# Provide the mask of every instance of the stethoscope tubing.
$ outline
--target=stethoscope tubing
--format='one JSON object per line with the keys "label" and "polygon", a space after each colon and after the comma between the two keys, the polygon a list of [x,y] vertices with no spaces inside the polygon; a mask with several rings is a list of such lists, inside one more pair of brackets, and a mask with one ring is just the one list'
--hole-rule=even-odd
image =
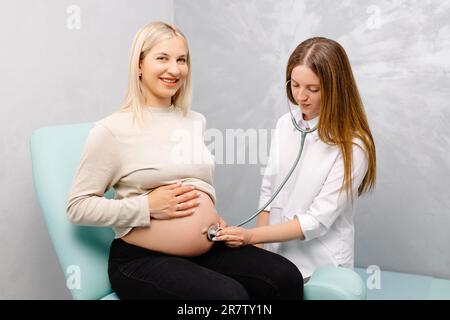
{"label": "stethoscope tubing", "polygon": [[[293,165],[284,179],[268,201],[252,215],[248,218],[235,226],[239,227],[251,221],[267,208],[269,205],[276,197],[285,185],[291,176],[297,166],[302,154],[306,137],[306,135],[313,132],[317,130],[317,126],[311,129],[305,129],[300,126],[297,122],[294,117],[290,106],[288,104],[288,107],[291,118],[292,123],[295,129],[301,132],[301,142],[299,150],[296,158]],[[217,226],[212,225],[208,229],[207,236],[210,241],[216,234],[218,230]],[[287,84],[290,82],[288,80]]]}
{"label": "stethoscope tubing", "polygon": [[[294,163],[285,178],[276,190],[268,201],[252,215],[247,219],[237,225],[239,227],[249,222],[257,216],[269,206],[269,205],[276,197],[285,185],[289,179],[292,175],[293,172],[297,166],[302,154],[304,146],[305,139],[307,134],[314,132],[317,128],[316,126],[315,128],[308,130],[306,130],[302,129],[301,133],[302,135],[300,148]],[[295,122],[295,119],[293,119],[293,122]]]}

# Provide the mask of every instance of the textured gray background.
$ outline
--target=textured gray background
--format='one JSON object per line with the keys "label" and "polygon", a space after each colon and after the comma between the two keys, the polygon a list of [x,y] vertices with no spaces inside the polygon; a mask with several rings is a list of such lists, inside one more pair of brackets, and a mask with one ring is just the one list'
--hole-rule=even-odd
{"label": "textured gray background", "polygon": [[[32,183],[28,139],[35,129],[50,125],[94,121],[116,110],[123,96],[131,37],[142,24],[155,20],[175,21],[188,37],[193,57],[194,77],[194,109],[206,114],[209,128],[226,129],[273,128],[278,117],[285,112],[282,84],[285,64],[294,46],[309,36],[322,35],[337,39],[348,51],[365,104],[378,149],[378,183],[376,192],[358,202],[357,215],[356,263],[361,266],[378,264],[382,269],[431,275],[450,279],[449,229],[450,221],[449,175],[450,171],[449,142],[450,26],[450,3],[446,1],[376,1],[376,7],[370,7],[373,2],[355,1],[229,0],[225,1],[92,0],[3,1],[0,13],[0,37],[3,41],[0,53],[0,189],[0,299],[70,299],[37,203]],[[219,210],[230,223],[237,223],[256,208],[262,165],[219,165],[215,176]],[[66,8],[73,3],[81,8],[81,30],[66,29]]]}
{"label": "textured gray background", "polygon": [[[356,264],[360,266],[378,265],[380,269],[430,275],[450,279],[450,147],[450,1],[341,1],[259,0],[197,1],[175,0],[175,22],[189,37],[194,63],[194,107],[206,115],[209,127],[224,128],[273,128],[278,117],[286,112],[283,92],[284,70],[289,55],[298,43],[312,36],[325,36],[335,39],[346,48],[361,92],[377,147],[378,165],[378,180],[376,192],[358,202],[356,213]],[[216,184],[219,210],[233,223],[238,223],[256,208],[261,176],[258,165],[217,165],[216,170]]]}
{"label": "textured gray background", "polygon": [[[37,203],[32,181],[30,157],[28,144],[31,134],[35,129],[46,126],[70,123],[89,122],[102,118],[117,109],[124,93],[129,55],[132,39],[136,31],[144,24],[153,20],[173,21],[173,2],[164,0],[97,0],[93,1],[43,0],[13,1],[2,1],[0,12],[0,38],[2,42],[0,53],[0,162],[0,287],[0,299],[69,299],[70,295],[65,287],[64,275],[59,266]],[[81,10],[81,29],[69,30],[66,26],[66,20],[70,15],[65,10],[71,5],[78,5]]]}

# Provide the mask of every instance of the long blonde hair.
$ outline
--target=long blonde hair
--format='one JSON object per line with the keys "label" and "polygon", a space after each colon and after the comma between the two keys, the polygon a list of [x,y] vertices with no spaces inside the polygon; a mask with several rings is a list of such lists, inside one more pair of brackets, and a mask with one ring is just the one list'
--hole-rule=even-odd
{"label": "long blonde hair", "polygon": [[[142,109],[145,104],[145,99],[143,85],[139,76],[139,67],[140,63],[148,53],[158,42],[176,37],[178,37],[184,41],[188,49],[187,39],[179,29],[169,24],[162,22],[153,22],[144,26],[138,31],[134,37],[132,45],[128,71],[128,78],[124,100],[121,105],[120,111],[133,111],[134,119],[141,123],[143,118]],[[192,93],[192,77],[190,56],[188,50],[187,61],[188,73],[183,85],[172,98],[172,104],[181,109],[184,116],[188,113],[190,105]]]}
{"label": "long blonde hair", "polygon": [[[310,68],[320,79],[321,89],[321,108],[318,129],[319,138],[327,144],[339,146],[344,160],[344,178],[342,187],[353,200],[351,175],[352,169],[352,155],[353,139],[357,138],[362,141],[368,160],[368,170],[358,190],[358,196],[374,189],[376,178],[376,153],[374,141],[368,123],[361,98],[355,81],[348,57],[343,47],[335,41],[326,38],[316,37],[307,40],[298,45],[289,58],[286,73],[286,82],[291,79],[292,70],[297,66],[304,65]],[[292,94],[290,85],[286,85],[288,99],[294,104],[297,104]]]}

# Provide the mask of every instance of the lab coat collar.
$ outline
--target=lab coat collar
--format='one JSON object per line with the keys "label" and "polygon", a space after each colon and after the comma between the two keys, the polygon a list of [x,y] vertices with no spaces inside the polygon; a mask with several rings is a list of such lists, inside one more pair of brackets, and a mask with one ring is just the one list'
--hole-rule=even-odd
{"label": "lab coat collar", "polygon": [[[311,129],[318,125],[319,120],[319,116],[310,120],[304,120],[303,115],[298,108],[293,113],[294,117],[299,125],[303,128],[309,128]],[[317,130],[312,133],[308,134],[307,137],[309,136],[314,137],[314,141],[319,139],[318,134],[318,130]],[[293,126],[293,130],[297,130],[294,128]]]}

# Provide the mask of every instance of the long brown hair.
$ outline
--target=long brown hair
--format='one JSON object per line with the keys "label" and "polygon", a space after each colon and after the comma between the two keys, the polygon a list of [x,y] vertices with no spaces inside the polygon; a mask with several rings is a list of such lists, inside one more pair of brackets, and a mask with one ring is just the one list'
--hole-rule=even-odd
{"label": "long brown hair", "polygon": [[[352,189],[352,155],[353,139],[356,138],[361,140],[368,159],[368,170],[358,190],[358,196],[374,189],[376,177],[376,154],[374,141],[368,123],[361,98],[355,81],[348,57],[343,47],[335,41],[320,37],[316,37],[307,40],[298,45],[289,58],[286,73],[286,83],[290,82],[292,71],[296,66],[303,65],[307,66],[316,74],[320,81],[321,91],[321,107],[318,128],[319,139],[328,144],[339,146],[344,162],[344,178],[342,187],[353,200]],[[287,84],[286,89],[288,98],[294,104],[298,105],[292,94],[291,86]]]}

